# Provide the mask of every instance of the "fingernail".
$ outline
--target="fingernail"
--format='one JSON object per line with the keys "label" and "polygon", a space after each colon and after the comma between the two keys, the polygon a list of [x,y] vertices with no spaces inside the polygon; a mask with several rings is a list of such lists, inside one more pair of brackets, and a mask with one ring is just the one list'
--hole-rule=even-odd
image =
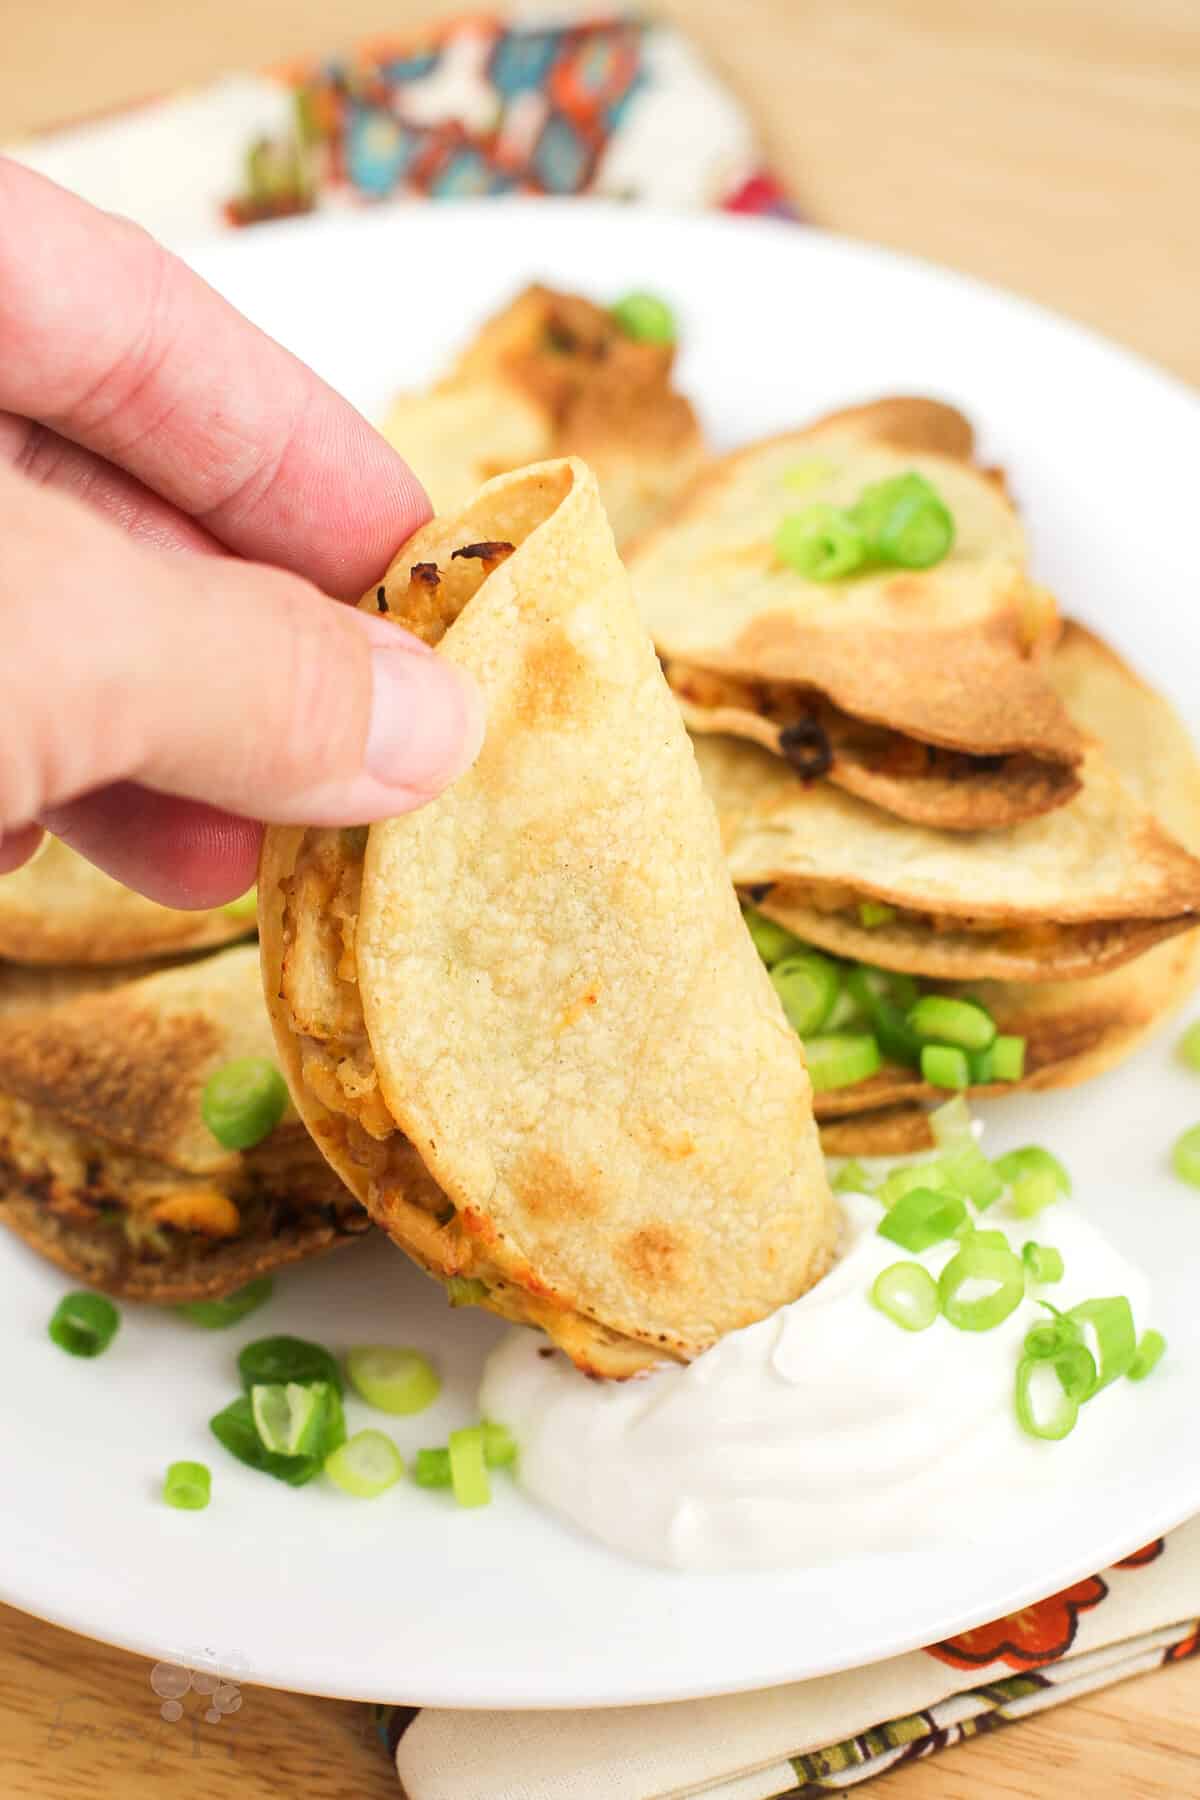
{"label": "fingernail", "polygon": [[366,772],[385,785],[436,794],[473,764],[484,738],[485,713],[481,694],[472,679],[436,655],[414,653],[406,644],[373,647],[372,652],[372,706],[364,760]]}

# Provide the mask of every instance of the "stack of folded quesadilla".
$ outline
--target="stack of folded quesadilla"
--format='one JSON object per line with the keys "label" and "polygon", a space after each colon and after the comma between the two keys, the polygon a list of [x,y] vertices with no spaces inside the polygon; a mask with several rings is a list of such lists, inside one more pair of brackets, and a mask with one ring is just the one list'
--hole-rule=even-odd
{"label": "stack of folded quesadilla", "polygon": [[[986,1011],[1005,1038],[1023,1040],[1023,1072],[997,1082],[983,1059],[971,1065],[969,1085],[988,1092],[1072,1084],[1113,1064],[1190,988],[1200,966],[1200,763],[1173,710],[1092,633],[1058,619],[1052,601],[1028,577],[1023,531],[1000,476],[974,463],[971,427],[953,410],[932,401],[892,400],[846,412],[716,462],[627,554],[636,594],[692,733],[705,782],[718,809],[730,872],[744,900],[775,925],[772,960],[816,948],[842,973],[867,971],[866,1013],[842,996],[828,1031],[871,1034],[870,993],[895,1017],[925,992],[964,998]],[[805,578],[778,551],[778,527],[800,504],[851,510],[863,495],[917,475],[937,494],[954,519],[951,549],[930,567],[866,566],[836,581]],[[927,1142],[926,1107],[940,1096],[893,1029],[873,1072],[816,1093],[827,1150],[899,1152]]]}
{"label": "stack of folded quesadilla", "polygon": [[648,524],[694,475],[705,457],[705,441],[692,404],[672,384],[675,344],[634,339],[623,329],[618,316],[583,297],[533,285],[484,325],[445,377],[427,391],[399,395],[383,424],[384,433],[418,473],[440,514],[463,507],[486,479],[550,457],[575,454],[586,459],[598,480],[608,517],[620,544]]}

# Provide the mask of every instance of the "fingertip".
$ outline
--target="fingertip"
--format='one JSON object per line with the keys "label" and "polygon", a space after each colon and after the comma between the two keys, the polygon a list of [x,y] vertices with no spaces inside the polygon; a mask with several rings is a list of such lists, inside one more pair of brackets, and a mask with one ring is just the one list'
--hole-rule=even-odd
{"label": "fingertip", "polygon": [[133,783],[120,782],[44,814],[41,822],[67,845],[116,880],[160,904],[180,910],[207,910],[240,897],[255,883],[262,832],[262,825],[195,801],[162,794]]}
{"label": "fingertip", "polygon": [[36,860],[46,847],[46,836],[41,827],[35,824],[7,832],[0,832],[0,876],[7,875]]}

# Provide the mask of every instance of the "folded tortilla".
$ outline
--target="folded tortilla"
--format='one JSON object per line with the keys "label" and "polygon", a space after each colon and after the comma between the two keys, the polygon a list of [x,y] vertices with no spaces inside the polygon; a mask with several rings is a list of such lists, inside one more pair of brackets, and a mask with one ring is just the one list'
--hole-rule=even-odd
{"label": "folded tortilla", "polygon": [[275,1056],[262,996],[257,950],[244,946],[125,985],[65,998],[52,981],[42,1001],[27,987],[23,1006],[6,1011],[0,1042],[0,1220],[46,1257],[92,1286],[132,1298],[168,1302],[220,1295],[277,1266],[307,1258],[364,1232],[369,1221],[316,1151],[292,1109],[262,1144],[242,1153],[222,1149],[203,1122],[199,1103],[205,1082],[219,1065],[242,1056]]}
{"label": "folded tortilla", "polygon": [[390,613],[475,677],[488,701],[489,731],[477,764],[447,793],[419,811],[357,832],[268,829],[258,891],[266,990],[293,1095],[315,1138],[374,1217],[418,1263],[504,1317],[542,1327],[586,1371],[621,1378],[666,1359],[685,1360],[806,1290],[829,1265],[836,1231],[802,1055],[743,927],[686,733],[635,609],[590,470],[573,458],[493,480],[460,515],[432,522],[404,547],[383,582]]}
{"label": "folded tortilla", "polygon": [[[663,519],[629,548],[627,557],[637,598],[691,729],[745,737],[764,746],[807,782],[819,777],[910,822],[961,831],[1006,826],[1065,804],[1076,791],[1084,744],[1040,665],[1057,629],[1053,603],[1028,577],[1024,533],[999,476],[971,462],[972,428],[954,409],[927,400],[893,399],[831,415],[808,429],[755,444],[709,466]],[[784,517],[812,504],[851,505],[867,486],[915,469],[932,481],[955,518],[956,540],[948,556],[928,570],[875,569],[835,582],[812,583],[778,560],[772,541]]]}
{"label": "folded tortilla", "polygon": [[[907,823],[821,783],[807,789],[792,780],[777,758],[732,738],[697,738],[698,762],[722,820],[730,871],[742,894],[799,937],[836,955],[943,981],[1051,981],[1090,977],[1127,961],[1195,924],[1200,910],[1200,862],[1159,824],[1117,773],[1098,744],[1088,750],[1080,793],[1066,807],[1003,832],[943,833]],[[870,900],[896,908],[894,916],[868,928],[858,909]]]}
{"label": "folded tortilla", "polygon": [[[1077,1085],[1122,1061],[1192,992],[1200,975],[1200,931],[1190,930],[1115,968],[1088,979],[1041,982],[972,981],[966,984],[931,983],[939,991],[978,999],[994,1017],[1000,1031],[1026,1038],[1026,1074],[1019,1088],[1046,1089]],[[1078,722],[1098,737],[1126,785],[1187,848],[1200,851],[1200,762],[1185,728],[1169,703],[1140,679],[1110,647],[1080,625],[1068,622],[1048,671]],[[869,1080],[815,1096],[825,1147],[830,1147],[826,1120],[841,1119],[845,1128],[834,1140],[854,1154],[885,1153],[873,1149],[880,1127],[879,1108],[890,1107],[892,1137],[898,1142],[906,1130],[919,1137],[917,1103],[944,1098],[913,1070],[889,1065]],[[1010,1093],[1013,1083],[975,1092]],[[903,1107],[913,1108],[906,1128],[899,1124]]]}
{"label": "folded tortilla", "polygon": [[635,341],[624,334],[608,312],[584,298],[533,285],[486,323],[443,381],[427,391],[399,395],[384,422],[383,432],[419,474],[439,515],[465,506],[485,479],[552,457],[573,454],[585,458],[596,473],[608,516],[620,543],[649,524],[687,483],[706,457],[703,434],[691,403],[671,385],[675,346]]}
{"label": "folded tortilla", "polygon": [[81,965],[123,964],[231,943],[252,931],[254,920],[236,916],[221,908],[199,911],[176,910],[162,906],[123,886],[52,837],[34,860],[0,879],[0,956],[19,963]]}

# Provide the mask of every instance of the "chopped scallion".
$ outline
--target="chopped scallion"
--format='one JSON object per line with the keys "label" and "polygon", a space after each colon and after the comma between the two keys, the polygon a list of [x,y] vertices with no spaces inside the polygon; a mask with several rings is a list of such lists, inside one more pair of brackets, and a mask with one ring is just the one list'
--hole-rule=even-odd
{"label": "chopped scallion", "polygon": [[942,1191],[949,1187],[940,1162],[937,1158],[922,1162],[903,1165],[892,1170],[885,1177],[878,1190],[878,1197],[886,1207],[891,1208],[910,1192],[919,1189]]}
{"label": "chopped scallion", "polygon": [[612,318],[622,332],[635,341],[663,345],[675,344],[678,333],[674,313],[668,304],[656,294],[640,291],[632,291],[623,296],[610,309]]}
{"label": "chopped scallion", "polygon": [[81,1290],[67,1294],[58,1304],[49,1322],[48,1335],[57,1346],[73,1356],[90,1359],[99,1355],[108,1348],[119,1328],[120,1315],[115,1305],[105,1296]]}
{"label": "chopped scallion", "polygon": [[854,1193],[869,1194],[875,1191],[877,1184],[861,1162],[855,1159],[848,1160],[834,1177],[831,1183],[832,1190],[837,1193]]}
{"label": "chopped scallion", "polygon": [[373,1498],[385,1492],[399,1481],[404,1471],[403,1462],[395,1445],[384,1433],[374,1429],[359,1431],[329,1455],[324,1464],[324,1471],[339,1489],[355,1498]]}
{"label": "chopped scallion", "polygon": [[1031,1240],[1023,1246],[1022,1257],[1031,1280],[1037,1285],[1047,1285],[1061,1280],[1064,1272],[1064,1262],[1060,1251],[1052,1246],[1041,1245]]}
{"label": "chopped scallion", "polygon": [[457,1502],[461,1507],[476,1507],[488,1504],[491,1497],[490,1483],[487,1476],[483,1427],[473,1426],[450,1432],[448,1448],[452,1488]]}
{"label": "chopped scallion", "polygon": [[1019,1425],[1029,1436],[1054,1442],[1065,1438],[1074,1428],[1078,1419],[1079,1401],[1065,1386],[1057,1361],[1027,1358],[1019,1363],[1016,1380],[1016,1409]]}
{"label": "chopped scallion", "polygon": [[273,1291],[273,1279],[269,1276],[263,1276],[252,1281],[234,1292],[222,1297],[181,1303],[174,1309],[195,1324],[208,1329],[223,1329],[237,1323],[267,1302]]}
{"label": "chopped scallion", "polygon": [[920,1053],[920,1068],[923,1079],[933,1086],[949,1090],[965,1090],[970,1084],[970,1072],[966,1054],[962,1049],[945,1045],[925,1044]]}
{"label": "chopped scallion", "polygon": [[1013,1181],[1011,1191],[1011,1206],[1017,1217],[1025,1219],[1033,1218],[1058,1201],[1061,1195],[1061,1190],[1053,1172],[1045,1169],[1033,1169],[1020,1175]]}
{"label": "chopped scallion", "polygon": [[410,1415],[424,1410],[435,1400],[440,1390],[440,1380],[429,1359],[414,1349],[375,1345],[352,1348],[346,1356],[346,1370],[352,1386],[371,1405],[384,1412],[395,1415]]}
{"label": "chopped scallion", "polygon": [[[1003,1322],[1019,1305],[1025,1294],[1024,1266],[1012,1251],[968,1240],[946,1265],[939,1278],[939,1294],[942,1313],[958,1329],[976,1331],[989,1330]],[[967,1296],[967,1291],[981,1285],[991,1289],[986,1294]]]}
{"label": "chopped scallion", "polygon": [[518,1446],[510,1431],[501,1424],[485,1420],[481,1425],[483,1437],[485,1463],[487,1467],[511,1467],[517,1460]]}
{"label": "chopped scallion", "polygon": [[768,967],[803,948],[801,941],[785,928],[769,918],[747,903],[743,903],[742,912],[745,923],[761,959]]}
{"label": "chopped scallion", "polygon": [[319,1344],[286,1335],[278,1335],[253,1341],[242,1348],[237,1359],[242,1385],[247,1394],[257,1384],[329,1382],[340,1394],[344,1385],[340,1367],[333,1354]]}
{"label": "chopped scallion", "polygon": [[896,916],[897,908],[890,904],[874,900],[865,900],[858,903],[858,917],[860,925],[866,929],[875,929],[891,922]]}
{"label": "chopped scallion", "polygon": [[1200,1019],[1185,1031],[1178,1044],[1177,1051],[1179,1058],[1191,1069],[1200,1071]]}
{"label": "chopped scallion", "polygon": [[447,1488],[451,1486],[451,1471],[449,1450],[443,1446],[418,1450],[414,1460],[412,1475],[416,1485],[429,1488]]}
{"label": "chopped scallion", "polygon": [[245,1150],[257,1145],[277,1126],[288,1104],[287,1086],[277,1068],[267,1058],[245,1057],[230,1062],[217,1069],[205,1083],[201,1099],[201,1113],[205,1123],[221,1146],[230,1150]]}
{"label": "chopped scallion", "polygon": [[1158,1364],[1167,1349],[1166,1338],[1157,1329],[1150,1328],[1142,1333],[1134,1359],[1127,1372],[1129,1380],[1138,1381],[1144,1380]]}
{"label": "chopped scallion", "polygon": [[931,994],[920,997],[908,1012],[908,1024],[921,1040],[928,1044],[953,1046],[965,1051],[979,1051],[990,1047],[996,1035],[996,1026],[985,1009],[972,1002]]}
{"label": "chopped scallion", "polygon": [[942,1104],[931,1113],[928,1120],[935,1143],[942,1149],[956,1148],[965,1145],[976,1147],[969,1106],[965,1098],[959,1094],[953,1099]]}
{"label": "chopped scallion", "polygon": [[488,1292],[487,1284],[476,1278],[449,1276],[444,1283],[449,1303],[452,1307],[466,1306],[477,1304],[485,1298]]}
{"label": "chopped scallion", "polygon": [[1176,1174],[1191,1185],[1200,1186],[1200,1124],[1184,1132],[1177,1140],[1172,1151],[1172,1165]]}
{"label": "chopped scallion", "polygon": [[853,574],[867,559],[867,545],[858,527],[847,513],[829,505],[815,504],[784,517],[775,534],[774,551],[780,561],[809,581],[828,582]]}
{"label": "chopped scallion", "polygon": [[997,1082],[1014,1083],[1022,1079],[1025,1071],[1026,1038],[1013,1035],[997,1035],[990,1047],[991,1065],[991,1078]]}
{"label": "chopped scallion", "polygon": [[1128,1372],[1137,1357],[1137,1339],[1131,1306],[1125,1295],[1087,1300],[1069,1309],[1065,1316],[1080,1328],[1086,1341],[1089,1330],[1095,1346],[1094,1354],[1098,1372],[1092,1393],[1098,1392]]}
{"label": "chopped scallion", "polygon": [[921,1331],[932,1325],[937,1318],[939,1305],[937,1285],[928,1270],[916,1262],[898,1262],[881,1271],[871,1289],[871,1302],[892,1321],[908,1331]]}
{"label": "chopped scallion", "polygon": [[223,905],[220,909],[225,915],[238,922],[252,923],[257,917],[257,889],[253,885],[249,890],[234,900]]}
{"label": "chopped scallion", "polygon": [[163,1498],[168,1505],[181,1510],[202,1510],[208,1506],[211,1496],[211,1473],[206,1465],[193,1461],[177,1461],[168,1466],[164,1479]]}
{"label": "chopped scallion", "polygon": [[855,1084],[877,1073],[883,1064],[875,1037],[868,1034],[831,1034],[806,1039],[804,1045],[805,1055],[812,1087],[818,1093]]}
{"label": "chopped scallion", "polygon": [[1058,1158],[1042,1146],[1032,1145],[1010,1151],[994,1159],[993,1166],[1006,1184],[1014,1183],[1019,1177],[1031,1172],[1048,1171],[1053,1175],[1062,1194],[1069,1195],[1071,1191],[1071,1178],[1065,1167]]}
{"label": "chopped scallion", "polygon": [[816,951],[804,951],[798,954],[790,954],[774,964],[769,974],[789,1022],[801,1037],[819,1032],[827,1020],[837,999],[841,984],[839,966],[828,957]]}
{"label": "chopped scallion", "polygon": [[907,1193],[885,1212],[877,1228],[878,1233],[913,1254],[917,1254],[952,1236],[967,1219],[967,1209],[964,1201],[956,1195],[918,1188]]}
{"label": "chopped scallion", "polygon": [[328,1420],[330,1396],[336,1392],[328,1382],[257,1384],[250,1391],[251,1410],[255,1428],[264,1449],[274,1455],[290,1458],[317,1455],[323,1446]]}

